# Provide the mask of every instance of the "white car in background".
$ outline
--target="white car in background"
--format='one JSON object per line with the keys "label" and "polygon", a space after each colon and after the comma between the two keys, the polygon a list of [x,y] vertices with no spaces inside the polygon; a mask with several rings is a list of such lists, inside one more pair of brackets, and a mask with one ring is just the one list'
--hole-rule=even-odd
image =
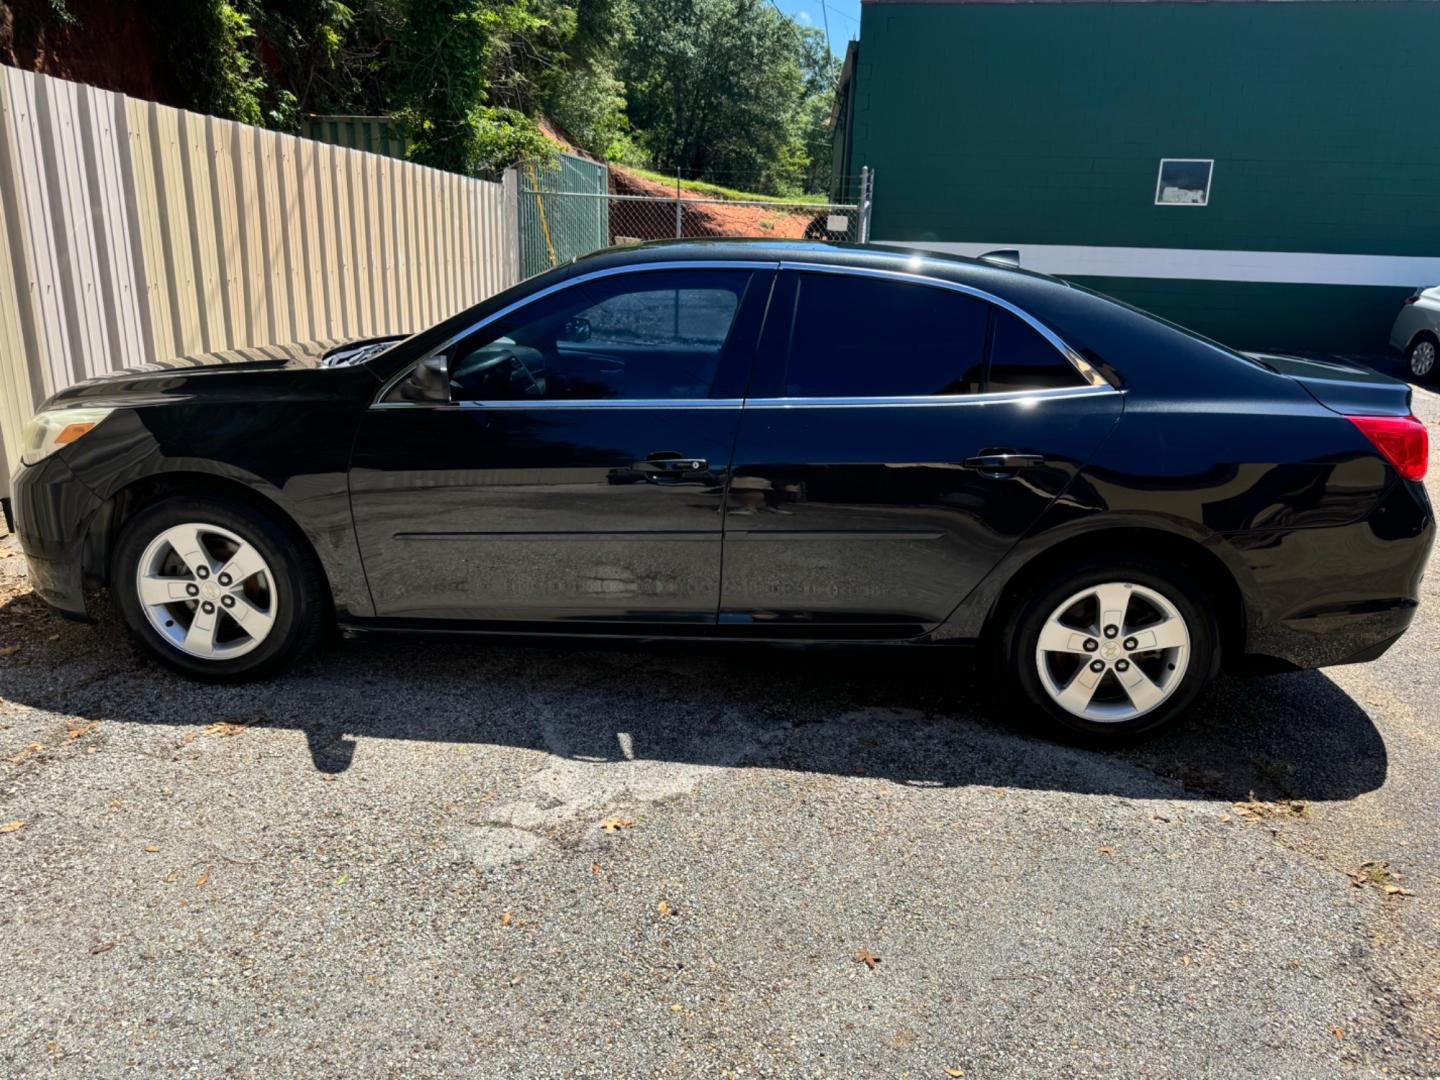
{"label": "white car in background", "polygon": [[1440,285],[1418,290],[1405,300],[1393,326],[1390,338],[1391,346],[1405,354],[1410,378],[1414,381],[1429,381],[1436,376],[1436,363],[1440,356]]}

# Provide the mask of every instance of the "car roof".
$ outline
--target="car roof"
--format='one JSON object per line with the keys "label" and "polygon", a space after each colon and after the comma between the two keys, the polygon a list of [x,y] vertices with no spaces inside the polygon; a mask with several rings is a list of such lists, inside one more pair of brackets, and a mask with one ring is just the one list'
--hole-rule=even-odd
{"label": "car roof", "polygon": [[923,249],[923,243],[915,246],[881,245],[812,240],[787,240],[711,238],[650,241],[642,244],[605,249],[576,259],[572,264],[577,274],[614,266],[681,261],[772,261],[883,269],[950,280],[1004,294],[1029,282],[1042,282],[1051,287],[1068,287],[1067,283],[1056,278],[1001,263]]}

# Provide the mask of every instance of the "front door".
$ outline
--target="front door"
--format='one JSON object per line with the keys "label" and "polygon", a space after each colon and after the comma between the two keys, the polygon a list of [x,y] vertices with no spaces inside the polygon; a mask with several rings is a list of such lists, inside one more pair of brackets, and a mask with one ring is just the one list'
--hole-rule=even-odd
{"label": "front door", "polygon": [[727,511],[721,624],[758,635],[909,637],[940,624],[1061,492],[1114,426],[1123,396],[1108,386],[1092,385],[1039,330],[990,300],[950,288],[881,276],[817,271],[783,271],[777,283],[736,446]]}
{"label": "front door", "polygon": [[352,459],[351,491],[356,530],[377,615],[384,618],[713,624],[719,597],[723,494],[740,413],[737,389],[724,396],[728,382],[743,386],[756,338],[741,327],[757,327],[772,274],[744,269],[637,269],[623,274],[584,278],[481,327],[444,351],[452,399],[446,403],[412,403],[396,392],[367,412]]}

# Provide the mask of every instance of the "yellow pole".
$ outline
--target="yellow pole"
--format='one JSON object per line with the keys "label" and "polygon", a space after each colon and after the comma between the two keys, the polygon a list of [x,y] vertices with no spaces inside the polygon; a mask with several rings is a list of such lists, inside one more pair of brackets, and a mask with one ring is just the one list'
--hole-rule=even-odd
{"label": "yellow pole", "polygon": [[531,178],[543,233],[545,240],[549,259],[552,268],[557,265],[557,261],[549,231],[540,190],[540,185],[535,167],[533,163],[528,163],[529,174]]}

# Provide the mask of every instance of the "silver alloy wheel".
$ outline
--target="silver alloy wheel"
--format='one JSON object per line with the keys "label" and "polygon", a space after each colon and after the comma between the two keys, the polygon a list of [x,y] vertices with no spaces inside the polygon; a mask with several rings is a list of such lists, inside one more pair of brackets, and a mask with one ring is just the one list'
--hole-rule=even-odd
{"label": "silver alloy wheel", "polygon": [[136,570],[135,594],[152,628],[179,650],[201,660],[225,660],[243,656],[258,647],[273,630],[278,604],[274,575],[256,548],[235,533],[218,525],[191,522],[171,526],[153,538],[142,554]]}
{"label": "silver alloy wheel", "polygon": [[1170,698],[1183,680],[1190,653],[1190,631],[1176,606],[1159,592],[1133,583],[1113,582],[1091,586],[1074,594],[1057,606],[1041,628],[1035,658],[1042,686],[1054,701],[1072,715],[1094,722],[1111,723],[1133,720],[1154,710]]}
{"label": "silver alloy wheel", "polygon": [[1437,351],[1435,343],[1429,340],[1425,340],[1416,344],[1411,351],[1410,358],[1411,373],[1419,378],[1429,374],[1434,367],[1437,357]]}

